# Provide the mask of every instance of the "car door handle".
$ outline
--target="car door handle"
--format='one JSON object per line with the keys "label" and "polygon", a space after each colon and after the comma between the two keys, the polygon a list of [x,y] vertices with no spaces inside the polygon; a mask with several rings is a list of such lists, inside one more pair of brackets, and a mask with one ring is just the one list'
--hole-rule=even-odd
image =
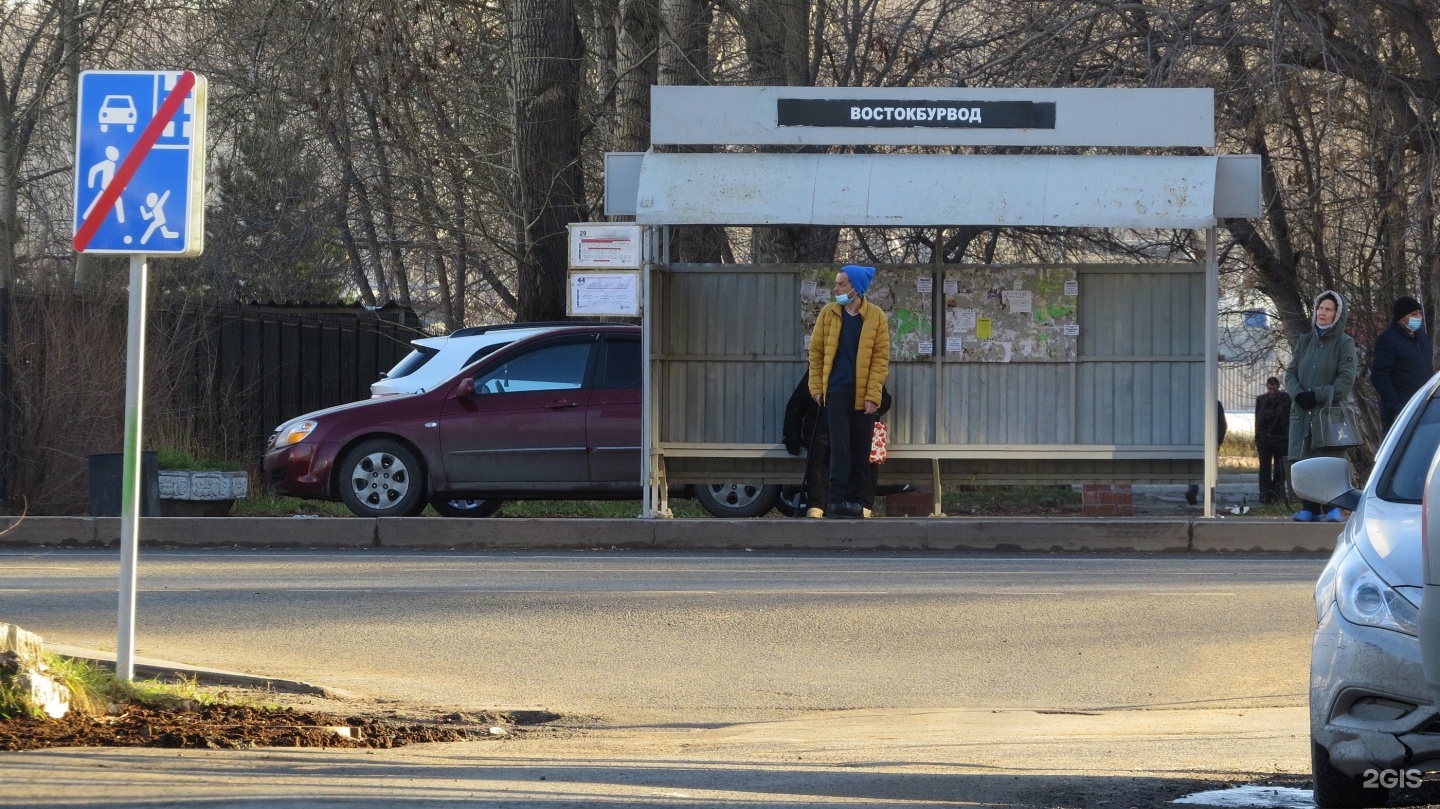
{"label": "car door handle", "polygon": [[561,410],[561,409],[578,407],[578,403],[570,401],[566,399],[557,399],[548,407],[553,410]]}

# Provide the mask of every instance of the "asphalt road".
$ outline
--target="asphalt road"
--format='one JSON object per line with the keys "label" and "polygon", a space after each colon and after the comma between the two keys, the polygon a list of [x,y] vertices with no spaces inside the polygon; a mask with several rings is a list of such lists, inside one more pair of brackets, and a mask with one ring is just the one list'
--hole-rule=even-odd
{"label": "asphalt road", "polygon": [[[207,552],[144,551],[141,558],[138,644],[142,655],[321,683],[400,703],[457,709],[543,707],[564,713],[579,734],[540,729],[507,739],[376,751],[266,751],[62,750],[0,755],[0,802],[10,806],[234,807],[341,806],[351,809],[467,807],[887,807],[1160,807],[1175,799],[1238,784],[1256,788],[1260,801],[1229,806],[1299,806],[1309,782],[1305,699],[1312,585],[1323,561],[1287,557],[878,554]],[[118,565],[113,551],[0,552],[0,615],[59,643],[113,649]],[[1288,789],[1289,803],[1266,803],[1274,785]]]}
{"label": "asphalt road", "polygon": [[[248,552],[250,551],[144,551],[140,565],[137,649],[139,655],[317,682],[373,696],[400,698],[458,708],[538,707],[619,722],[738,722],[823,710],[963,708],[1080,709],[1303,706],[1305,700],[1313,582],[1324,562],[1315,558],[1038,555],[1034,556],[599,552],[514,553]],[[57,643],[114,649],[118,564],[115,552],[67,550],[0,553],[0,621],[13,621]]]}

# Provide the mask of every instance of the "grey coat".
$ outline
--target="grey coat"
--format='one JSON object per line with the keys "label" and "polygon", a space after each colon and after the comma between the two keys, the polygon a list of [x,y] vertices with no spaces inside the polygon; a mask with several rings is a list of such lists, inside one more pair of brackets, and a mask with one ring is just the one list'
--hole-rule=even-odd
{"label": "grey coat", "polygon": [[[1288,456],[1294,460],[1325,455],[1344,456],[1344,450],[1313,450],[1310,446],[1310,438],[1314,417],[1332,394],[1335,404],[1345,402],[1350,395],[1358,373],[1358,367],[1354,339],[1344,333],[1349,312],[1348,304],[1338,292],[1326,291],[1315,297],[1315,307],[1325,296],[1333,296],[1337,302],[1337,313],[1334,323],[1322,337],[1315,328],[1298,339],[1290,365],[1285,372],[1285,388],[1292,400],[1290,416]],[[1307,410],[1293,402],[1298,393],[1313,391],[1319,403],[1315,409]]]}

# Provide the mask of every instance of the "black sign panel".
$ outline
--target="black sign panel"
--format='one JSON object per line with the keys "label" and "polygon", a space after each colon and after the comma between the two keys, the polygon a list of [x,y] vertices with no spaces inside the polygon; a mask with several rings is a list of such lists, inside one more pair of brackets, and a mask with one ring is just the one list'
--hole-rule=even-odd
{"label": "black sign panel", "polygon": [[954,101],[835,99],[783,99],[778,99],[778,125],[784,126],[829,127],[938,128],[1029,129],[1055,129],[1055,102],[1009,101]]}

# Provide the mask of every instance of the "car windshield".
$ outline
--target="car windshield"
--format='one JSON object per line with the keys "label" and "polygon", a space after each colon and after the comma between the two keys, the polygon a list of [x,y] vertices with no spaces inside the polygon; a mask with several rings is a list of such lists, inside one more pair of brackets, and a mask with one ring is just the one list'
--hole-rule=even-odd
{"label": "car windshield", "polygon": [[393,367],[390,371],[386,373],[385,378],[391,380],[405,377],[413,373],[423,366],[439,352],[436,348],[418,347]]}
{"label": "car windshield", "polygon": [[1421,504],[1425,485],[1425,479],[1440,442],[1440,399],[1431,399],[1420,416],[1408,427],[1409,433],[1404,439],[1398,455],[1393,458],[1379,487],[1379,496],[1387,501]]}

